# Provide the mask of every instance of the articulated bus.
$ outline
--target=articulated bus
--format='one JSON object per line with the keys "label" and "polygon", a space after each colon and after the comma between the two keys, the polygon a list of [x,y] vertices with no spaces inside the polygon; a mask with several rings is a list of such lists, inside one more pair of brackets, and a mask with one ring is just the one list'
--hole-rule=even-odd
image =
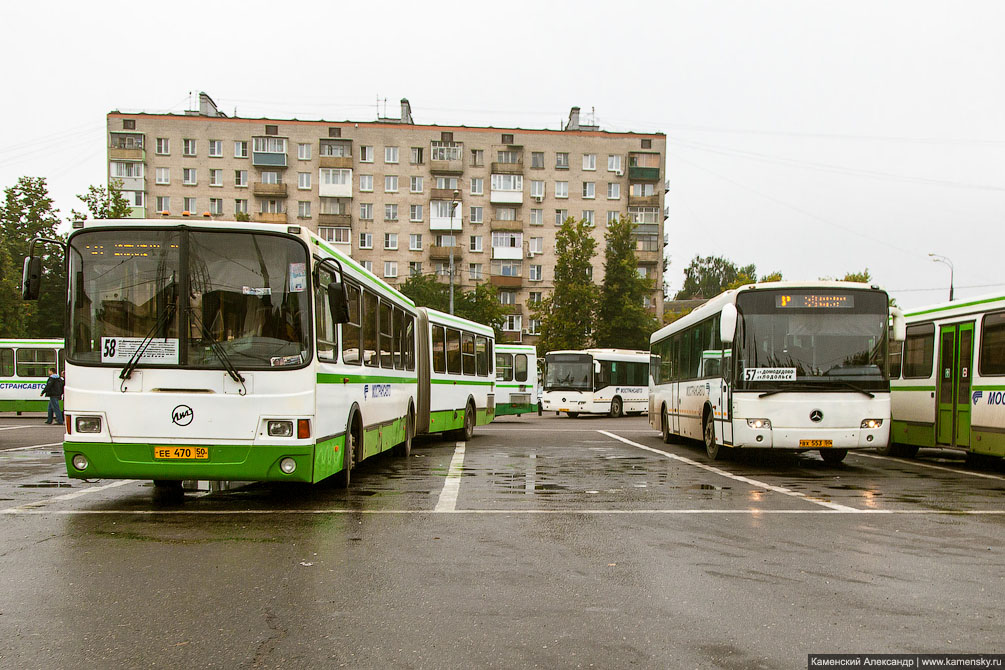
{"label": "articulated bus", "polygon": [[538,411],[537,356],[535,347],[530,345],[504,344],[496,343],[496,416],[511,415],[519,415]]}
{"label": "articulated bus", "polygon": [[[407,456],[420,423],[417,352],[419,312],[412,301],[310,232],[295,225],[193,221],[107,220],[76,224],[67,241],[68,305],[64,452],[70,477],[152,479],[159,488],[179,488],[181,480],[282,481],[316,482],[338,473],[338,484],[348,486],[353,464],[392,447]],[[23,291],[28,299],[38,297],[37,258],[26,259]],[[484,378],[492,383],[491,352],[486,341]],[[485,330],[469,329],[479,337]]]}
{"label": "articulated bus", "polygon": [[650,423],[669,444],[676,436],[701,440],[711,461],[724,456],[727,448],[762,448],[804,451],[818,448],[823,459],[834,464],[844,459],[848,450],[881,447],[888,443],[890,427],[890,381],[887,369],[888,329],[892,316],[894,339],[903,340],[904,318],[898,309],[890,310],[887,292],[866,283],[822,282],[777,282],[748,285],[721,294],[651,336]]}
{"label": "articulated bus", "polygon": [[959,449],[966,452],[968,457],[979,456],[1005,457],[1005,296],[995,295],[939,304],[908,313],[905,319],[907,326],[905,343],[891,346],[892,426],[891,445],[880,452],[893,455],[914,456],[920,447]]}
{"label": "articulated bus", "polygon": [[640,414],[648,410],[648,374],[649,352],[612,349],[586,349],[577,351],[554,351],[545,354],[541,400],[542,408],[547,411],[566,412],[571,418],[583,414],[608,414],[614,418],[627,414]]}
{"label": "articulated bus", "polygon": [[23,412],[47,412],[48,398],[40,396],[48,378],[50,368],[55,368],[59,371],[64,370],[63,351],[64,342],[59,339],[24,339],[0,338],[0,412],[15,412],[19,415]]}

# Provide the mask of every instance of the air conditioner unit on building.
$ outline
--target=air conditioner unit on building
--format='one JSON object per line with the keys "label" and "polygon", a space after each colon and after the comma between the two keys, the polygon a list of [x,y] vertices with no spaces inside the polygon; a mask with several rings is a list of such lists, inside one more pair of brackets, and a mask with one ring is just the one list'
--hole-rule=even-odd
{"label": "air conditioner unit on building", "polygon": [[534,258],[536,254],[535,253],[534,251],[528,251],[526,256],[528,259],[533,258]]}
{"label": "air conditioner unit on building", "polygon": [[543,196],[539,195],[534,195],[533,198],[536,202],[541,203],[543,200]]}
{"label": "air conditioner unit on building", "polygon": [[619,177],[623,176],[623,170],[621,169],[617,169],[615,173],[615,174]]}

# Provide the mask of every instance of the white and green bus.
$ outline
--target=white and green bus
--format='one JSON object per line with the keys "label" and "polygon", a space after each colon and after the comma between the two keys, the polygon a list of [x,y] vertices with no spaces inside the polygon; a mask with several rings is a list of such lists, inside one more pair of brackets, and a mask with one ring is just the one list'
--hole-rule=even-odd
{"label": "white and green bus", "polygon": [[[334,475],[347,487],[353,466],[363,459],[396,446],[407,455],[417,426],[418,392],[416,351],[418,311],[412,301],[310,232],[296,225],[215,221],[105,220],[76,223],[67,241],[68,290],[64,453],[70,477],[152,479],[161,488],[178,488],[182,480],[291,481],[316,482]],[[37,299],[37,259],[26,259],[24,297]]]}
{"label": "white and green bus", "polygon": [[59,339],[34,339],[0,338],[0,412],[47,412],[48,398],[42,397],[41,393],[46,384],[50,368],[55,368],[60,371],[64,370],[63,353],[63,341]]}
{"label": "white and green bus", "polygon": [[880,452],[892,455],[914,456],[921,447],[958,449],[970,455],[1005,457],[1005,295],[992,295],[929,306],[906,314],[906,340],[891,347],[892,420],[891,443]]}
{"label": "white and green bus", "polygon": [[[865,449],[887,444],[890,427],[890,381],[887,371],[888,323],[891,317],[887,292],[866,283],[824,282],[776,282],[748,285],[725,292],[651,335],[650,424],[662,433],[665,443],[681,437],[703,441],[709,459],[715,460],[726,453],[726,448],[762,448],[800,451],[818,449],[826,462],[841,462],[849,449]],[[903,318],[898,309],[892,311],[894,339],[902,339]]]}
{"label": "white and green bus", "polygon": [[541,399],[542,409],[546,411],[566,412],[571,418],[583,414],[607,414],[615,418],[628,414],[640,414],[648,411],[648,376],[649,352],[598,348],[581,350],[555,351],[545,353]]}
{"label": "white and green bus", "polygon": [[530,345],[496,343],[496,416],[519,415],[538,411],[537,355],[535,347]]}

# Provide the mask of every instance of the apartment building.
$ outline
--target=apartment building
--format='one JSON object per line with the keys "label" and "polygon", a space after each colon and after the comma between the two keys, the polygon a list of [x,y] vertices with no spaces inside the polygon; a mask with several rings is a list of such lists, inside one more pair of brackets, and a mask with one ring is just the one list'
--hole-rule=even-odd
{"label": "apartment building", "polygon": [[592,276],[599,285],[603,277],[603,237],[608,222],[624,215],[635,221],[639,272],[654,278],[654,290],[646,304],[661,317],[666,135],[606,132],[581,122],[579,107],[573,107],[563,130],[423,125],[414,123],[408,101],[401,100],[401,117],[365,122],[334,122],[227,117],[206,93],[201,93],[199,110],[182,114],[108,113],[108,178],[121,180],[135,217],[239,219],[307,226],[390,284],[399,284],[413,274],[436,274],[444,283],[449,281],[449,259],[453,251],[455,288],[465,291],[483,280],[493,282],[508,312],[506,328],[511,340],[533,343],[540,324],[531,317],[531,305],[553,289],[556,229],[567,216],[592,222],[598,245]]}

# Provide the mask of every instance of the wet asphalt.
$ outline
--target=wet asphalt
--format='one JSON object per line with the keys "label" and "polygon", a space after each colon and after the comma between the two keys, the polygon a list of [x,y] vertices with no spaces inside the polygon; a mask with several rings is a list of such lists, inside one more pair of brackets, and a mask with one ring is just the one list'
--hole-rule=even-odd
{"label": "wet asphalt", "polygon": [[435,438],[417,439],[410,459],[386,455],[367,460],[355,471],[349,492],[328,486],[251,485],[224,491],[197,490],[178,500],[154,500],[150,481],[68,480],[61,455],[62,429],[43,425],[41,416],[0,415],[0,667],[407,668],[805,668],[809,653],[1001,653],[1005,616],[1005,472],[1001,463],[967,465],[957,452],[925,449],[911,461],[853,452],[840,465],[827,465],[814,453],[796,455],[747,452],[710,464],[699,444],[664,444],[643,418],[523,416],[480,427],[464,446]]}

